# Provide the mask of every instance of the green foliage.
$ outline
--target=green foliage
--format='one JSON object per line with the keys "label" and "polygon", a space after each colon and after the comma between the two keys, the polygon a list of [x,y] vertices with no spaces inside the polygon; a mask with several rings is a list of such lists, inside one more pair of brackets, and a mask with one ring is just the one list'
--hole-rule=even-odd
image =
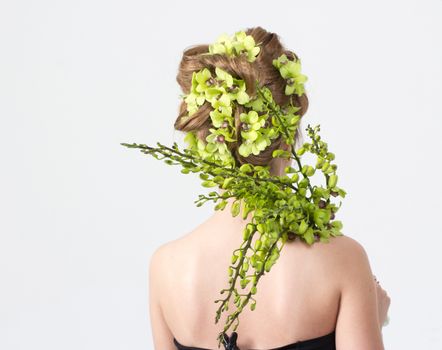
{"label": "green foliage", "polygon": [[[226,296],[213,302],[221,304],[216,312],[215,323],[219,321],[221,314],[229,310],[229,301],[233,299],[235,309],[227,318],[225,326],[218,339],[233,325],[233,330],[237,330],[240,314],[249,301],[251,310],[256,309],[257,284],[263,275],[270,272],[288,241],[298,239],[310,245],[316,242],[328,242],[331,237],[342,235],[342,222],[334,219],[341,205],[334,203],[335,197],[345,198],[346,192],[337,185],[335,155],[328,151],[328,146],[319,136],[320,126],[306,128],[310,140],[296,149],[294,138],[301,118],[297,113],[300,108],[291,103],[280,107],[275,101],[270,90],[256,82],[256,96],[247,96],[245,83],[219,68],[215,68],[215,76],[208,68],[193,73],[191,91],[186,97],[189,119],[205,103],[210,103],[213,109],[210,116],[213,127],[204,141],[199,139],[194,132],[188,132],[185,138],[187,148],[180,149],[175,142],[171,147],[159,143],[154,147],[143,144],[120,143],[125,147],[138,149],[142,152],[170,165],[179,165],[183,174],[195,173],[199,175],[203,187],[216,189],[206,194],[200,194],[194,203],[199,206],[211,201],[215,210],[224,210],[232,198],[231,215],[250,219],[243,232],[243,243],[233,252],[228,272],[228,288],[219,291]],[[273,151],[273,158],[284,158],[293,164],[284,168],[284,176],[271,176],[269,166],[260,166],[246,163],[239,166],[230,152],[227,142],[239,142],[239,153],[244,157],[258,154],[269,146],[272,140],[280,136],[289,147],[288,151],[280,149]],[[259,52],[251,39],[237,32],[233,38],[223,36],[210,47],[210,54],[221,54],[232,55],[245,54],[252,60]],[[306,77],[301,74],[299,61],[293,62],[283,55],[272,62],[287,82],[286,95],[303,94]],[[240,114],[241,129],[237,136],[233,111],[239,103],[246,111]],[[313,175],[323,173],[323,183],[312,184]],[[305,154],[314,155],[315,161],[312,165],[302,161]]]}

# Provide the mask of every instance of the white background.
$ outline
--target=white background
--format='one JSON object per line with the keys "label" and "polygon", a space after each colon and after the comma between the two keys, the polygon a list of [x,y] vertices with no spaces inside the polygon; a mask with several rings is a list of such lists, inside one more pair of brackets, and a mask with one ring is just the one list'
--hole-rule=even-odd
{"label": "white background", "polygon": [[153,349],[148,312],[147,269],[150,256],[157,247],[188,232],[212,213],[212,206],[196,208],[192,202],[201,191],[198,179],[123,146],[119,142],[162,143],[181,142],[182,136],[172,128],[177,115],[180,91],[175,79],[182,52],[189,45],[214,42],[218,35],[256,26],[278,33],[286,46],[298,54],[309,79],[306,87],[311,103],[303,123],[321,124],[321,134],[336,155],[340,185],[348,192],[339,214],[346,234],[364,244],[374,272],[391,297],[390,324],[384,330],[385,349],[442,349],[441,296],[442,232],[439,220],[442,216],[441,166],[442,0],[391,1],[240,1],[85,1],[0,1],[0,350]]}

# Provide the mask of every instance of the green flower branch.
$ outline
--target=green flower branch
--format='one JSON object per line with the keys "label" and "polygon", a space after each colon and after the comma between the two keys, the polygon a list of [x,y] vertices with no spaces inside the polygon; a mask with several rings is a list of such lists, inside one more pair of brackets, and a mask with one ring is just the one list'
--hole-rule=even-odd
{"label": "green flower branch", "polygon": [[[202,158],[194,154],[192,150],[186,149],[180,150],[176,142],[171,148],[158,142],[156,147],[149,146],[145,144],[130,143],[120,143],[125,147],[138,149],[143,153],[151,155],[158,160],[162,160],[169,165],[182,165],[181,172],[185,174],[194,173],[200,173],[199,177],[202,181],[202,187],[213,187],[220,184],[222,188],[226,188],[232,180],[237,179],[250,182],[258,186],[265,182],[269,182],[284,187],[288,187],[294,190],[298,188],[292,184],[296,181],[286,178],[281,178],[277,176],[270,176],[268,168],[260,166],[252,166],[249,164],[245,164],[239,168],[225,166]],[[213,202],[220,198],[225,198],[217,194],[217,192],[210,192],[209,197],[205,196],[200,197],[208,198]],[[194,202],[201,207],[201,199]],[[246,186],[246,183],[241,184]]]}
{"label": "green flower branch", "polygon": [[[234,303],[238,309],[227,317],[227,321],[223,331],[219,335],[218,339],[221,340],[222,334],[228,330],[232,324],[236,321],[234,328],[235,331],[239,324],[239,315],[250,300],[253,301],[249,308],[253,311],[256,307],[256,299],[251,296],[257,294],[257,285],[260,279],[266,272],[270,271],[271,264],[275,262],[281,251],[286,241],[282,237],[282,243],[279,249],[277,245],[282,236],[282,232],[279,233],[276,240],[274,240],[267,253],[262,263],[258,265],[257,273],[244,276],[244,271],[248,271],[249,261],[251,260],[246,257],[248,248],[255,253],[260,249],[262,243],[255,243],[255,249],[251,247],[254,234],[257,232],[253,225],[246,227],[244,241],[240,248],[235,250],[232,259],[232,264],[238,260],[237,265],[229,266],[228,271],[230,278],[229,282],[231,286],[230,288],[221,290],[220,293],[228,292],[227,296],[223,299],[215,300],[215,303],[222,302],[217,311],[215,322],[219,321],[222,311],[228,311],[228,304],[232,294],[235,294]],[[249,293],[239,293],[235,287],[238,277],[242,277],[240,285],[243,290],[251,280],[252,284]],[[238,255],[235,255],[236,250],[240,252]],[[254,267],[256,263],[252,261]]]}

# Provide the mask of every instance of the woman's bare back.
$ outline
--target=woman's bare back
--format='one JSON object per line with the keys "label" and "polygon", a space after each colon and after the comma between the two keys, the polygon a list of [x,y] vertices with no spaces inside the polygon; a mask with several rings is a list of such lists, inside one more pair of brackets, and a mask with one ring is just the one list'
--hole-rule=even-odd
{"label": "woman's bare back", "polygon": [[[255,297],[257,302],[255,311],[251,311],[248,303],[239,317],[240,322],[237,331],[239,335],[237,343],[240,348],[272,348],[329,334],[335,330],[340,306],[340,299],[346,266],[350,263],[347,252],[360,244],[345,235],[331,238],[329,243],[318,242],[310,246],[298,240],[288,241],[282,250],[279,259],[270,272],[263,275],[258,284],[258,291]],[[183,345],[217,349],[217,336],[224,326],[227,315],[234,310],[232,302],[227,312],[223,312],[219,322],[215,325],[215,316],[220,304],[213,301],[224,298],[225,294],[219,294],[220,290],[229,286],[227,268],[231,263],[232,252],[242,244],[242,232],[240,220],[227,220],[219,215],[215,215],[188,234],[163,246],[163,252],[167,257],[167,263],[162,274],[160,301],[166,322],[176,339]]]}

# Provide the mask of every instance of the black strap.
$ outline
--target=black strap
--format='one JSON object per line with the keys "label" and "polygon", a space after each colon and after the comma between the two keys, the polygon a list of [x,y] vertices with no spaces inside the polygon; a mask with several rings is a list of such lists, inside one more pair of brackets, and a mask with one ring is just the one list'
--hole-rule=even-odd
{"label": "black strap", "polygon": [[232,332],[231,336],[230,337],[225,333],[223,333],[223,338],[225,350],[240,350],[237,346],[236,341],[238,337],[238,336],[237,332]]}

